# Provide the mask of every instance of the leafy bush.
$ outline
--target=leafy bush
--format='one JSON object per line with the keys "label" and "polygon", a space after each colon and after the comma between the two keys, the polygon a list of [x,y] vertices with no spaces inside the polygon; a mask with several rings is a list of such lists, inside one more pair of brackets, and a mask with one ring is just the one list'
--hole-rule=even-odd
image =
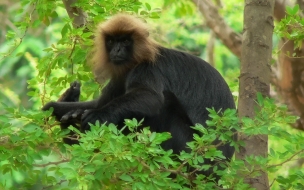
{"label": "leafy bush", "polygon": [[[248,185],[243,182],[244,177],[258,175],[261,171],[276,172],[285,163],[297,156],[303,157],[303,135],[299,134],[291,135],[280,127],[283,123],[294,123],[295,117],[287,115],[287,110],[285,106],[277,107],[271,99],[259,99],[261,108],[254,119],[242,118],[242,129],[235,110],[227,110],[220,116],[213,110],[209,108],[211,120],[207,122],[208,128],[198,125],[193,128],[197,130],[203,135],[194,135],[194,141],[187,144],[192,150],[178,155],[172,155],[172,150],[164,151],[160,146],[161,142],[171,137],[169,133],[158,133],[152,132],[147,128],[138,127],[142,123],[135,120],[125,120],[126,127],[119,130],[112,123],[107,126],[96,123],[88,133],[82,134],[74,128],[69,128],[80,135],[80,144],[71,146],[61,143],[62,139],[69,131],[60,131],[59,124],[50,118],[46,123],[44,119],[50,116],[50,111],[46,112],[17,109],[5,107],[8,114],[1,116],[2,126],[0,132],[1,143],[0,156],[2,160],[0,168],[2,179],[10,179],[18,172],[22,175],[21,179],[12,181],[16,184],[9,184],[7,180],[0,180],[0,187],[4,188],[17,187],[27,188],[35,186],[58,189],[91,189],[95,188],[126,189],[158,189],[168,188],[173,189],[190,188],[194,185],[198,188],[210,189],[219,186],[234,189],[249,189]],[[214,172],[222,177],[218,184],[213,183],[214,176],[207,177],[202,175],[193,178],[192,171],[197,170],[206,170],[211,166],[203,163],[206,158],[221,161],[223,157],[221,152],[216,150],[216,145],[211,143],[217,138],[230,143],[238,149],[242,146],[242,142],[236,142],[231,139],[231,132],[226,129],[235,129],[248,135],[266,134],[284,139],[290,143],[286,147],[286,151],[282,152],[270,149],[269,159],[263,157],[251,156],[245,160],[249,165],[245,165],[244,161],[234,159],[229,163],[221,162],[220,166],[226,169],[220,170],[214,166]],[[303,172],[299,170],[294,174],[288,177],[280,176],[276,178],[277,184],[287,189],[293,188],[298,189],[304,187],[301,180],[294,181],[294,177],[303,178]],[[133,132],[127,135],[122,133],[126,128]],[[6,122],[13,119],[17,122],[10,124]],[[177,176],[173,179],[169,177],[171,173]],[[189,165],[196,169],[187,170]],[[280,162],[273,163],[274,159]]]}

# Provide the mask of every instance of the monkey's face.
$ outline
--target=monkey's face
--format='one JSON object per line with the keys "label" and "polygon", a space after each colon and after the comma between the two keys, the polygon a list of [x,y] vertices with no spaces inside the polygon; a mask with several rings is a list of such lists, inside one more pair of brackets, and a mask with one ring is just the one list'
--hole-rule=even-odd
{"label": "monkey's face", "polygon": [[118,65],[125,64],[131,61],[132,60],[133,48],[133,41],[131,36],[129,35],[107,35],[105,38],[105,42],[106,50],[109,56],[110,61],[115,64]]}

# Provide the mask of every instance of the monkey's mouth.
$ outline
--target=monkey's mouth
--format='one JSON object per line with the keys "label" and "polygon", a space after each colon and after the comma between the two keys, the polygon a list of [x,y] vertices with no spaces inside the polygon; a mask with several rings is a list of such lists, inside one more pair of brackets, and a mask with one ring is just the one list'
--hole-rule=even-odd
{"label": "monkey's mouth", "polygon": [[126,61],[126,59],[122,57],[119,57],[115,56],[117,57],[112,57],[111,60],[113,63],[118,65],[119,64],[124,64]]}
{"label": "monkey's mouth", "polygon": [[117,62],[123,61],[126,59],[122,58],[117,57],[115,58],[110,59],[114,62],[119,61]]}

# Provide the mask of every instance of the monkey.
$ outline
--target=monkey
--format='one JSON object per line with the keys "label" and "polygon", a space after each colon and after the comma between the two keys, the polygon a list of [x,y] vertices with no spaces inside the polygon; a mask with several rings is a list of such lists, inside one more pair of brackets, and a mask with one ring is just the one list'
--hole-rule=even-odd
{"label": "monkey", "polygon": [[[172,149],[174,154],[178,154],[183,150],[187,151],[186,143],[193,140],[193,134],[199,133],[190,127],[198,123],[208,128],[205,121],[209,119],[207,108],[213,108],[217,111],[223,111],[229,108],[234,110],[235,106],[232,94],[227,84],[218,71],[205,61],[188,53],[164,47],[155,42],[151,36],[149,27],[145,22],[134,16],[122,13],[114,16],[98,26],[94,42],[93,70],[97,78],[105,77],[110,80],[103,89],[99,98],[94,100],[83,102],[49,102],[44,106],[43,111],[53,107],[53,114],[63,122],[67,122],[77,116],[81,116],[80,128],[82,132],[90,130],[90,125],[98,121],[102,123],[114,123],[121,129],[124,125],[124,119],[129,118],[144,119],[143,126],[149,126],[151,131],[158,132],[170,132],[172,137],[161,145],[166,150]],[[223,144],[218,147],[223,153],[227,160],[231,159],[234,153],[234,148],[228,144]],[[213,173],[211,169],[200,172],[207,176]],[[206,160],[207,165],[217,163]],[[232,138],[236,138],[236,133]]]}

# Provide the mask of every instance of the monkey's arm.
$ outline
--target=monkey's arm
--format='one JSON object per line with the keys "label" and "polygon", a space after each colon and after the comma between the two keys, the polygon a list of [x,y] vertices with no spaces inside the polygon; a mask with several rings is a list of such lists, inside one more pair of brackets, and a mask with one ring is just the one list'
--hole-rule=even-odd
{"label": "monkey's arm", "polygon": [[[58,100],[57,102],[79,102],[80,92],[81,83],[77,81],[75,81],[70,84],[70,88],[67,89],[61,96]],[[80,122],[81,115],[77,115],[73,120],[69,120],[69,122],[62,123],[60,124],[61,128],[61,129],[65,129],[69,127],[71,125],[77,128],[78,127],[77,123],[78,125]],[[60,117],[56,117],[56,118],[59,122],[61,119]],[[73,135],[72,131],[70,134]],[[66,140],[64,137],[64,141]],[[69,142],[68,144],[70,144]]]}
{"label": "monkey's arm", "polygon": [[82,119],[81,128],[84,130],[90,129],[88,123],[94,124],[97,120],[101,123],[107,122],[117,124],[121,123],[126,118],[142,118],[148,116],[152,116],[158,114],[164,103],[163,88],[164,88],[163,83],[161,77],[155,77],[153,71],[149,72],[145,72],[145,75],[141,74],[144,72],[138,66],[136,70],[137,71],[133,71],[126,80],[124,84],[126,90],[124,94],[118,97],[113,99],[109,102],[103,106],[100,106],[96,109],[89,110],[83,114]]}
{"label": "monkey's arm", "polygon": [[[57,103],[64,102],[78,102],[79,100],[81,83],[77,81],[75,81],[71,83],[69,88],[63,93],[57,101]],[[77,136],[73,131],[70,131],[68,135],[65,137],[63,137],[63,141],[64,143],[72,145],[73,144],[77,144],[78,142],[79,141],[75,140]],[[79,120],[80,117],[79,117],[64,123],[60,123],[61,130],[62,129],[66,129],[71,125],[76,128],[79,128],[80,121]],[[43,110],[47,110],[48,109],[48,105],[51,105],[56,103],[54,101],[53,103],[49,103],[49,104],[45,106],[44,106]],[[62,116],[53,114],[55,116],[58,121],[62,118],[60,117]]]}
{"label": "monkey's arm", "polygon": [[[54,110],[53,115],[59,120],[66,122],[67,121],[71,119],[75,119],[75,118],[80,116],[85,111],[83,110],[92,109],[96,109],[101,107],[110,101],[114,98],[124,93],[124,89],[122,90],[121,86],[124,84],[121,84],[116,81],[110,81],[106,87],[102,90],[102,96],[98,99],[90,101],[84,102],[50,102],[45,105],[42,109],[44,111],[50,109],[52,106]],[[62,119],[63,115],[64,116],[63,121]]]}
{"label": "monkey's arm", "polygon": [[42,109],[44,111],[49,109],[53,106],[54,110],[53,114],[59,122],[62,116],[62,111],[63,113],[67,110],[65,109],[69,109],[74,103],[79,101],[80,91],[81,84],[77,81],[75,81],[71,83],[69,88],[63,93],[57,101],[58,102],[50,102],[45,105]]}
{"label": "monkey's arm", "polygon": [[155,115],[159,112],[162,107],[164,102],[164,98],[162,94],[148,88],[140,87],[139,88],[135,88],[129,91],[125,94],[111,101],[107,104],[101,108],[97,109],[93,109],[89,110],[83,114],[82,118],[81,127],[82,130],[88,130],[89,128],[88,122],[94,124],[97,120],[101,123],[107,122],[117,124],[122,121],[126,118],[140,117],[151,116]]}
{"label": "monkey's arm", "polygon": [[81,83],[77,81],[75,81],[70,84],[70,88],[67,89],[61,96],[57,101],[58,102],[78,102],[79,100],[80,95],[80,91]]}
{"label": "monkey's arm", "polygon": [[[70,88],[67,89],[61,96],[58,100],[57,102],[79,102],[81,82],[75,81],[70,84]],[[61,122],[60,125],[61,129],[66,129],[71,125],[76,128],[79,128],[80,120],[80,114],[79,117],[76,118],[67,122]],[[71,130],[67,136],[63,138],[63,142],[70,145],[79,143],[77,139],[77,135],[72,131]],[[62,118],[59,117],[55,117],[58,121]]]}

